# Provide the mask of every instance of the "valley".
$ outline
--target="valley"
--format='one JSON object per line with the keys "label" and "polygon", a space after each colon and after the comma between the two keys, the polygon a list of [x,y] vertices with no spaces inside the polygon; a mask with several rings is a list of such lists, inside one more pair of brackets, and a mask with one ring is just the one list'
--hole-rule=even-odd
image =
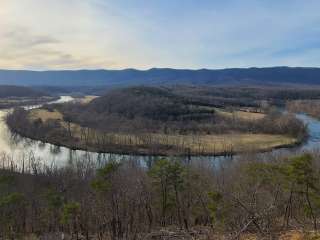
{"label": "valley", "polygon": [[232,155],[236,153],[266,151],[281,147],[295,146],[305,138],[307,133],[303,125],[293,115],[280,113],[267,108],[260,107],[258,102],[243,103],[237,106],[232,98],[220,99],[214,99],[210,97],[194,98],[179,89],[172,89],[149,87],[137,87],[112,91],[99,98],[86,97],[92,101],[81,101],[60,105],[51,104],[29,111],[18,109],[8,117],[8,124],[13,131],[31,138],[71,148],[98,152],[124,154],[173,156],[182,155]]}
{"label": "valley", "polygon": [[320,1],[215,1],[173,0],[150,1],[97,0],[47,1],[31,0],[0,0],[0,240],[320,240],[320,84],[319,43]]}

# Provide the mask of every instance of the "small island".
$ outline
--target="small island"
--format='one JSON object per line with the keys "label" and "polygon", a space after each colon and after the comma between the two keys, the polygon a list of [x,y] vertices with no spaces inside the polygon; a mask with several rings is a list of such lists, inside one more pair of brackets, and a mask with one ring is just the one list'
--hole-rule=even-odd
{"label": "small island", "polygon": [[263,100],[254,100],[247,97],[248,93],[244,90],[234,96],[227,96],[215,89],[208,89],[201,87],[182,86],[174,87],[151,87],[145,86],[111,90],[101,97],[88,97],[84,100],[70,103],[45,105],[40,108],[27,111],[19,108],[7,117],[7,123],[12,131],[26,137],[68,147],[72,149],[81,149],[91,151],[146,155],[232,155],[236,153],[247,152],[267,151],[276,148],[295,145],[302,141],[306,135],[306,127],[291,114],[285,114],[277,111]]}

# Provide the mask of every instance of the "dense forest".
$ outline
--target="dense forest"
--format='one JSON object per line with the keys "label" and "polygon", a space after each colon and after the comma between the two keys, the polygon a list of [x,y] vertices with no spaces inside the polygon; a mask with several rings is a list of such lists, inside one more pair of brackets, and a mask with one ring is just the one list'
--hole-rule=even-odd
{"label": "dense forest", "polygon": [[[295,91],[292,95],[279,91],[278,96],[272,91],[257,91],[254,89],[246,88],[242,90],[231,89],[227,92],[226,89],[215,88],[209,89],[203,88],[183,87],[182,86],[175,88],[143,87],[138,87],[126,88],[112,91],[101,97],[94,100],[86,106],[79,104],[73,104],[55,105],[45,106],[50,110],[56,108],[68,119],[72,122],[85,126],[96,128],[103,131],[108,131],[116,129],[120,132],[140,131],[141,132],[177,132],[181,134],[194,133],[221,133],[234,130],[238,131],[265,132],[273,131],[279,133],[284,133],[268,125],[268,121],[275,121],[276,117],[281,119],[282,115],[276,111],[273,111],[265,100],[267,98],[269,102],[286,99],[290,96],[302,98],[304,93],[299,92],[299,96],[295,96]],[[271,113],[266,118],[260,121],[248,122],[226,118],[216,113],[218,108],[229,109],[242,109],[247,111]],[[313,91],[308,91],[305,96],[311,97]],[[314,96],[319,96],[320,91],[314,91]],[[292,134],[297,131],[293,130]]]}
{"label": "dense forest", "polygon": [[[163,88],[143,87],[115,90],[102,97],[96,99],[90,103],[82,110],[83,106],[77,104],[61,105],[58,106],[64,114],[75,122],[86,124],[90,126],[94,125],[100,128],[109,126],[112,122],[107,123],[109,118],[117,118],[129,121],[133,123],[135,119],[139,119],[142,125],[145,125],[148,121],[150,122],[147,126],[141,126],[138,130],[153,128],[154,131],[159,128],[159,124],[166,122],[171,122],[172,124],[183,121],[188,122],[193,120],[201,122],[202,119],[204,122],[211,121],[214,114],[214,104],[206,104],[200,105],[196,102],[175,94],[168,90]],[[122,126],[128,128],[128,125],[124,124]],[[99,121],[100,125],[96,125]],[[90,114],[93,118],[89,117]],[[52,107],[56,106],[48,106]]]}

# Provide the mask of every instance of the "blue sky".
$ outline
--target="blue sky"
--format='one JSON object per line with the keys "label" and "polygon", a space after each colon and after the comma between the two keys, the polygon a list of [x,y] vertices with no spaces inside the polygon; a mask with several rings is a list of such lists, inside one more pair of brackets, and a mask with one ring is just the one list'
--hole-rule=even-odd
{"label": "blue sky", "polygon": [[202,68],[257,67],[286,65],[291,66],[313,66],[320,67],[320,1],[310,0],[306,1],[272,0],[229,0],[222,1],[210,0],[47,0],[0,0],[0,69],[33,69],[37,70],[56,69],[95,69],[100,68],[111,69],[134,68],[145,69],[156,67],[189,68],[195,69]]}

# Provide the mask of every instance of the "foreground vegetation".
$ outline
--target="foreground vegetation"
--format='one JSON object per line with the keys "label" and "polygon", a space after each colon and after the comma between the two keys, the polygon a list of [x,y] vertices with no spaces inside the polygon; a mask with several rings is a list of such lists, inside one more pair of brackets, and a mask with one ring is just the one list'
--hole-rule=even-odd
{"label": "foreground vegetation", "polygon": [[[191,95],[187,90],[152,87],[138,87],[126,89],[115,90],[100,98],[89,98],[85,102],[57,105],[47,105],[42,108],[27,112],[22,109],[18,109],[9,116],[7,120],[9,127],[15,132],[28,137],[45,141],[75,149],[83,149],[92,151],[103,152],[165,155],[231,155],[235,153],[253,151],[263,151],[282,146],[291,146],[301,142],[306,135],[305,126],[292,115],[279,113],[261,102],[239,100],[238,107],[233,99],[215,99],[208,95]],[[198,93],[199,89],[193,92]]]}
{"label": "foreground vegetation", "polygon": [[[212,163],[204,161],[190,162],[177,159],[158,159],[148,168],[136,160],[109,161],[96,170],[95,163],[84,161],[74,162],[63,168],[41,168],[36,163],[30,164],[31,168],[20,168],[20,173],[11,166],[10,170],[1,170],[0,175],[0,239],[18,239],[23,236],[33,235],[35,239],[40,236],[44,239],[61,239],[61,233],[65,233],[65,239],[99,239],[104,240],[117,239],[244,239],[247,235],[259,239],[276,239],[281,233],[291,230],[298,230],[309,234],[310,239],[315,239],[319,225],[320,183],[319,154],[304,154],[293,156],[269,156],[263,159],[248,155],[230,164],[221,162],[219,167],[213,167]],[[1,167],[6,165],[7,159],[2,159]]]}

